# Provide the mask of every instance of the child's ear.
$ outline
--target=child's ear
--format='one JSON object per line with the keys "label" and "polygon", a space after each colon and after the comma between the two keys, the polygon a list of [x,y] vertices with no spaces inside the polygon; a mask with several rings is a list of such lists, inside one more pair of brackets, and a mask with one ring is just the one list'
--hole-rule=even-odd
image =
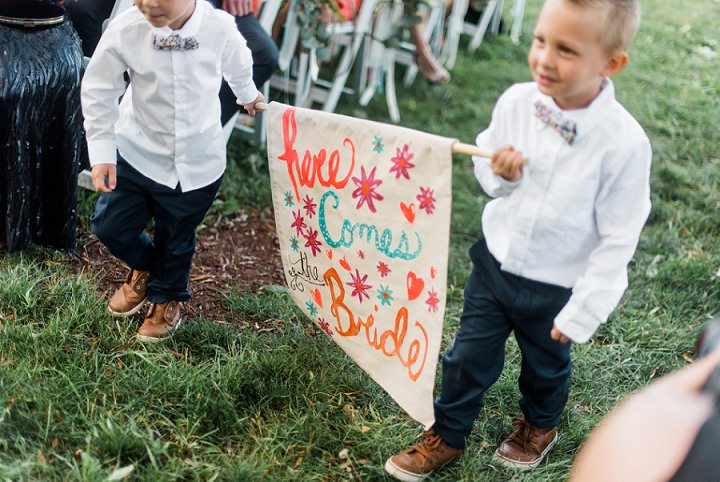
{"label": "child's ear", "polygon": [[606,65],[603,70],[602,75],[605,76],[610,77],[622,71],[626,66],[629,60],[629,57],[627,52],[619,50],[616,50],[609,59]]}

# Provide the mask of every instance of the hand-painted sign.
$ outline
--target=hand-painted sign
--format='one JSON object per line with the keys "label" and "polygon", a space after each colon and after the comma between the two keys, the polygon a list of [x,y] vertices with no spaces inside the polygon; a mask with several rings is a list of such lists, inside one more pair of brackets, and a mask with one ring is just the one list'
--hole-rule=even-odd
{"label": "hand-painted sign", "polygon": [[277,231],[287,283],[298,306],[405,409],[411,416],[428,427],[434,420],[432,402],[436,369],[441,340],[445,305],[451,193],[451,148],[454,140],[395,126],[272,103],[267,113],[269,162]]}

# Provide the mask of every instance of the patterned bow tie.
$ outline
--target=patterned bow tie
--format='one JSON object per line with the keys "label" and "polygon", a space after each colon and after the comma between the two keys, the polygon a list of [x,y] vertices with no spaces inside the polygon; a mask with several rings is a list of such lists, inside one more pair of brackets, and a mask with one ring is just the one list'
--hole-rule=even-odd
{"label": "patterned bow tie", "polygon": [[194,50],[199,48],[199,43],[195,36],[181,37],[178,33],[173,33],[165,37],[153,34],[152,41],[153,48],[157,50]]}
{"label": "patterned bow tie", "polygon": [[554,111],[538,100],[535,103],[535,115],[539,120],[548,125],[558,132],[569,145],[572,145],[577,135],[577,130],[576,123],[571,120],[563,120],[562,113]]}

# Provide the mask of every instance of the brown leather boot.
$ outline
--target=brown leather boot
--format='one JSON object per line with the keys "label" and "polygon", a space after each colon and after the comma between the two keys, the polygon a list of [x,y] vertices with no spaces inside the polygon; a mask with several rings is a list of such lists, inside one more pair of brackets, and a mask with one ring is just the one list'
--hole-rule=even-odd
{"label": "brown leather boot", "polygon": [[145,342],[157,342],[162,340],[172,334],[179,326],[182,320],[181,311],[181,302],[175,301],[158,304],[151,304],[150,308],[146,317],[137,334],[137,340]]}
{"label": "brown leather boot", "polygon": [[116,316],[129,316],[134,314],[140,310],[146,301],[147,287],[149,276],[149,272],[145,271],[139,271],[131,269],[128,273],[125,281],[115,292],[111,298],[108,307],[109,312]]}
{"label": "brown leather boot", "polygon": [[435,470],[455,460],[462,454],[462,450],[448,446],[440,435],[436,434],[432,429],[422,433],[423,441],[390,457],[385,464],[385,471],[397,479],[409,482],[414,482],[422,480]]}
{"label": "brown leather boot", "polygon": [[559,438],[555,427],[547,428],[536,427],[522,418],[513,420],[513,424],[517,427],[501,444],[495,452],[495,460],[506,466],[523,469],[531,469],[537,467]]}

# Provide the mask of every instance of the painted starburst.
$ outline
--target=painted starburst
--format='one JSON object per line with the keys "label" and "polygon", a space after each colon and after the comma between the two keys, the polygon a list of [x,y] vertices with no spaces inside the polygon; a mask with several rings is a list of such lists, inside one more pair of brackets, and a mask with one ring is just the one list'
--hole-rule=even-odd
{"label": "painted starburst", "polygon": [[372,213],[376,212],[376,210],[373,199],[380,201],[384,199],[384,197],[375,191],[383,182],[380,180],[375,180],[374,178],[377,167],[374,167],[370,172],[369,177],[365,171],[365,167],[361,165],[361,178],[353,177],[352,180],[359,187],[353,191],[352,196],[354,198],[360,198],[356,207],[357,210],[364,204],[366,204]]}
{"label": "painted starburst", "polygon": [[320,327],[327,335],[332,336],[333,336],[333,332],[330,328],[330,324],[323,319],[325,318],[320,317],[319,316],[318,321]]}
{"label": "painted starburst", "polygon": [[305,212],[308,217],[308,218],[313,219],[312,218],[316,213],[315,209],[317,205],[312,198],[308,195],[307,194],[304,200],[303,199]]}
{"label": "painted starburst", "polygon": [[395,173],[395,178],[398,179],[402,176],[408,179],[410,178],[408,170],[416,166],[410,162],[414,155],[414,153],[408,153],[409,147],[406,143],[401,151],[401,149],[396,147],[396,156],[391,158],[391,160],[394,164],[390,171]]}
{"label": "painted starburst", "polygon": [[299,236],[303,234],[303,230],[306,226],[300,209],[298,209],[297,212],[293,211],[293,215],[294,221],[291,225],[291,229],[292,227],[296,228],[296,234]]}
{"label": "painted starburst", "polygon": [[293,251],[297,252],[299,249],[299,242],[297,237],[296,236],[292,236],[289,241],[290,241],[290,246]]}
{"label": "painted starburst", "polygon": [[362,250],[358,250],[357,254],[359,258],[364,260],[365,258],[365,254]]}
{"label": "painted starburst", "polygon": [[378,294],[377,298],[379,299],[382,305],[391,306],[393,299],[392,295],[393,291],[383,285],[379,285],[379,289],[377,290]]}
{"label": "painted starburst", "polygon": [[291,191],[288,191],[284,193],[284,200],[286,207],[290,207],[294,206],[294,196],[293,196]]}
{"label": "painted starburst", "polygon": [[313,316],[317,315],[318,311],[318,309],[316,305],[311,301],[307,301],[306,303],[306,307],[310,315]]}
{"label": "painted starburst", "polygon": [[312,254],[314,257],[318,255],[316,254],[321,251],[322,242],[318,241],[318,231],[308,228],[305,238],[308,241],[305,243],[305,247],[309,247],[312,251]]}
{"label": "painted starburst", "polygon": [[428,297],[426,301],[425,302],[428,306],[428,311],[437,312],[438,310],[438,304],[440,300],[439,299],[436,292],[435,292],[434,288],[429,291],[428,292]]}
{"label": "painted starburst", "polygon": [[387,264],[381,261],[379,261],[377,266],[376,268],[377,270],[383,278],[388,276],[388,274],[392,271]]}
{"label": "painted starburst", "polygon": [[434,191],[430,188],[426,188],[420,187],[421,193],[415,197],[420,202],[419,209],[423,209],[429,214],[433,214],[435,208],[435,204]]}
{"label": "painted starburst", "polygon": [[384,149],[384,145],[382,141],[382,137],[378,136],[374,136],[373,145],[373,150],[377,153],[381,153]]}
{"label": "painted starburst", "polygon": [[352,281],[346,284],[352,287],[353,291],[351,292],[351,296],[357,296],[361,304],[363,300],[363,296],[369,299],[369,296],[366,290],[373,287],[370,285],[366,285],[365,282],[369,276],[367,274],[361,277],[361,276],[357,268],[354,275],[351,272]]}

